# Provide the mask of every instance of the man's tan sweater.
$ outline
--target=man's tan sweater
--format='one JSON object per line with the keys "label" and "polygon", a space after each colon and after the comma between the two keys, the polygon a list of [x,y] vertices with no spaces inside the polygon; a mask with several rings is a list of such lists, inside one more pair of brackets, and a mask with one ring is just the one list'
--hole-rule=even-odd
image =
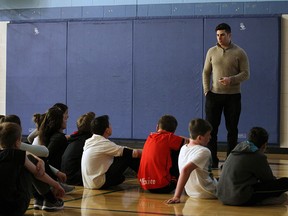
{"label": "man's tan sweater", "polygon": [[[204,93],[206,94],[209,91],[219,94],[235,94],[241,92],[240,83],[246,80],[250,77],[249,63],[247,55],[244,50],[235,44],[231,43],[227,49],[223,49],[221,46],[217,45],[209,49],[207,53],[205,62],[202,76]],[[218,82],[221,77],[230,77],[231,81],[230,85],[225,86]],[[210,88],[211,79],[212,77],[212,85]]]}

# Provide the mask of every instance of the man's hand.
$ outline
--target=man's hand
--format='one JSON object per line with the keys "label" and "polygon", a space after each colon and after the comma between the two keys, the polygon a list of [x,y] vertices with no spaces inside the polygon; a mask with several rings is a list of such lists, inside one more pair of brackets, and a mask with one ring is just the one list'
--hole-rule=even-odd
{"label": "man's hand", "polygon": [[229,77],[223,77],[219,79],[219,82],[223,85],[225,86],[230,85],[231,81],[231,78]]}

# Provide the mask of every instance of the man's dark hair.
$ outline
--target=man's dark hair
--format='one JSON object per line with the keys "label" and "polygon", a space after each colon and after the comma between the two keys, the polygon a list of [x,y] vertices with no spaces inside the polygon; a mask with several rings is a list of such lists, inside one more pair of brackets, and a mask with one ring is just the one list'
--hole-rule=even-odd
{"label": "man's dark hair", "polygon": [[231,33],[231,28],[228,24],[224,23],[219,24],[217,27],[216,25],[215,32],[217,32],[219,30],[224,30],[228,33]]}
{"label": "man's dark hair", "polygon": [[248,141],[252,142],[255,145],[259,148],[263,145],[268,142],[269,136],[268,132],[263,128],[259,127],[253,127],[249,132],[248,137]]}
{"label": "man's dark hair", "polygon": [[109,116],[107,115],[104,115],[97,117],[92,120],[91,125],[91,129],[93,134],[95,134],[103,136],[106,129],[109,128]]}

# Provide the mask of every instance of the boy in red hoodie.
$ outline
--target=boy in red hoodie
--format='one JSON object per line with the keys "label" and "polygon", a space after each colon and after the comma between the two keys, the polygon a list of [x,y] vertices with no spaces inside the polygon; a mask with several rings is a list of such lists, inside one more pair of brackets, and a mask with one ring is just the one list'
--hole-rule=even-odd
{"label": "boy in red hoodie", "polygon": [[189,140],[189,139],[178,136],[174,134],[176,130],[178,123],[175,117],[168,115],[163,115],[159,120],[156,128],[157,132],[154,132],[149,135],[144,145],[138,173],[138,179],[142,188],[149,191],[153,193],[169,193],[175,189],[177,184],[177,180],[179,176],[178,161],[179,150],[183,144]]}

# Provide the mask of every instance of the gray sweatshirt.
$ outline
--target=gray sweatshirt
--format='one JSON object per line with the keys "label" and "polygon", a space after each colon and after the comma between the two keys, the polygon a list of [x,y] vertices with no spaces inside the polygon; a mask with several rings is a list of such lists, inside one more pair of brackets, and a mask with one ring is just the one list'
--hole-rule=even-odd
{"label": "gray sweatshirt", "polygon": [[225,162],[217,187],[217,196],[220,201],[224,204],[229,205],[241,205],[247,202],[251,197],[253,193],[253,185],[259,182],[263,182],[270,181],[275,179],[266,157],[254,144],[248,141],[244,141],[246,142],[239,143],[233,150]]}

